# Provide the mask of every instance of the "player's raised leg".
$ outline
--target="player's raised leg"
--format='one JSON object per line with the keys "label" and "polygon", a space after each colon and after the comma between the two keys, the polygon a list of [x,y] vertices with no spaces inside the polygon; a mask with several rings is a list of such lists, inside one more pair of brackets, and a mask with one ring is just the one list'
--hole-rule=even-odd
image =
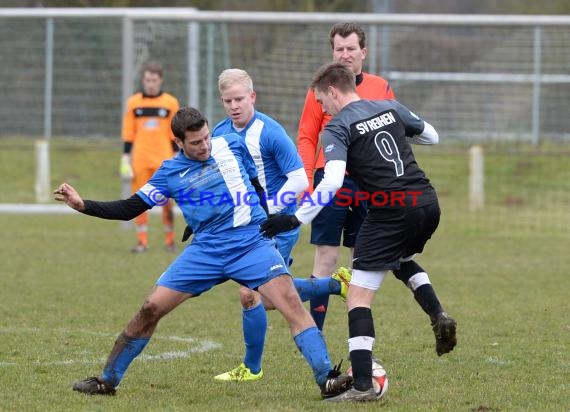
{"label": "player's raised leg", "polygon": [[294,285],[302,301],[304,302],[324,296],[328,297],[330,295],[339,295],[343,301],[345,301],[350,283],[351,277],[350,269],[344,267],[340,267],[335,270],[331,277],[322,278],[310,277],[309,279],[299,278],[293,278]]}
{"label": "player's raised leg", "polygon": [[432,329],[434,333],[436,341],[436,354],[440,356],[453,350],[457,343],[456,332],[456,321],[445,312],[430,281],[429,277],[426,271],[410,257],[402,262],[399,270],[393,271],[396,277],[406,284],[412,292],[415,299],[426,314],[430,317]]}
{"label": "player's raised leg", "polygon": [[456,332],[457,325],[455,320],[445,312],[430,281],[428,274],[421,266],[414,261],[415,254],[422,252],[425,245],[437,228],[440,220],[440,210],[438,204],[434,203],[409,213],[405,225],[405,229],[409,234],[413,232],[414,236],[408,236],[409,240],[403,255],[400,259],[400,268],[393,271],[394,275],[406,285],[412,292],[415,299],[426,314],[430,317],[432,329],[434,333],[436,342],[436,354],[440,356],[453,350],[457,343]]}

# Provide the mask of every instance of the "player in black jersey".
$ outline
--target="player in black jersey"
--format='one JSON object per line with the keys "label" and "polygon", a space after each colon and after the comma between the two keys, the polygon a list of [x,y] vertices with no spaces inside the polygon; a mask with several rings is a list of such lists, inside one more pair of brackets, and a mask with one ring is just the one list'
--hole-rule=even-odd
{"label": "player in black jersey", "polygon": [[414,261],[415,254],[421,252],[439,224],[440,210],[436,192],[416,161],[410,144],[436,144],[439,138],[435,128],[395,100],[374,101],[361,99],[356,93],[353,72],[342,63],[334,62],[324,66],[314,75],[311,87],[325,111],[334,116],[324,129],[322,139],[326,161],[324,177],[313,193],[313,202],[304,202],[294,215],[279,215],[266,220],[260,228],[268,237],[310,222],[323,207],[318,200],[338,191],[347,170],[362,191],[354,198],[368,201],[368,213],[357,237],[353,262],[353,272],[347,299],[349,331],[349,347],[354,380],[354,388],[328,400],[335,401],[365,401],[377,399],[371,384],[372,352],[375,336],[373,319],[370,308],[375,294],[388,271],[393,271],[394,275],[409,287],[424,311],[429,315],[436,340],[436,352],[440,356],[451,351],[456,344],[456,322],[444,311],[424,269]]}

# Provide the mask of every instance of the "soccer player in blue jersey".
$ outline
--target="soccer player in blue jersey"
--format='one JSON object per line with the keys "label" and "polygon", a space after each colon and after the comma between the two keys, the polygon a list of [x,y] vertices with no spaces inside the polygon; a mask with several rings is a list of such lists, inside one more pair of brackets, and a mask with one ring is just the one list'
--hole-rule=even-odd
{"label": "soccer player in blue jersey", "polygon": [[[228,116],[213,129],[212,136],[236,133],[242,137],[257,169],[259,180],[267,200],[267,207],[270,215],[296,213],[296,200],[307,187],[308,181],[301,159],[293,142],[283,127],[274,119],[255,109],[256,94],[250,74],[241,69],[234,68],[225,70],[219,75],[218,86],[222,103]],[[215,376],[215,380],[234,381],[255,381],[263,378],[262,358],[267,327],[267,318],[265,309],[273,309],[267,302],[265,308],[259,293],[242,286],[240,290],[240,300],[242,307],[243,332],[246,352],[242,363],[231,371]],[[292,279],[303,301],[323,295],[335,294],[346,296],[350,274],[340,270],[332,275],[333,281],[329,279]],[[276,246],[288,267],[292,264],[291,252],[299,237],[300,227],[275,236]]]}
{"label": "soccer player in blue jersey", "polygon": [[195,108],[181,108],[172,120],[172,129],[180,152],[172,159],[166,160],[148,182],[128,199],[108,202],[83,200],[75,189],[65,182],[54,191],[56,199],[85,214],[106,219],[129,220],[154,206],[164,204],[170,197],[177,202],[187,223],[195,235],[193,240],[157,280],[154,288],[140,309],[117,338],[101,375],[76,382],[72,389],[87,394],[114,395],[129,365],[142,351],[149,341],[160,319],[187,299],[198,296],[215,286],[228,280],[233,280],[259,292],[266,299],[272,302],[288,322],[295,343],[311,367],[323,398],[335,396],[350,388],[353,379],[332,368],[324,338],[300,300],[284,261],[275,247],[275,240],[264,238],[260,232],[260,223],[267,219],[257,194],[262,193],[255,166],[242,138],[234,133],[211,138],[206,118]]}

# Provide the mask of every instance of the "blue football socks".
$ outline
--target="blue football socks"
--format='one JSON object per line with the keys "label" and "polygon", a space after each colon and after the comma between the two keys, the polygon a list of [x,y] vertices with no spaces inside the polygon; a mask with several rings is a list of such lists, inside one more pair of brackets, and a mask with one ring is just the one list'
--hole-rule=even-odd
{"label": "blue football socks", "polygon": [[[318,278],[312,277],[308,279],[296,278],[293,279],[294,285],[303,302],[323,296],[329,296],[330,294],[339,295],[341,290],[341,283],[331,278]],[[328,305],[328,298],[326,303]]]}
{"label": "blue football socks", "polygon": [[[318,329],[321,331],[323,330],[326,315],[328,307],[329,299],[329,294],[324,294],[310,299],[310,313],[313,318]],[[330,282],[332,280],[329,278],[317,278],[312,275],[310,280],[325,280]],[[340,294],[340,283],[336,282],[333,279],[332,283],[338,284],[339,290]]]}
{"label": "blue football socks", "polygon": [[242,313],[243,333],[246,351],[244,359],[244,364],[250,369],[252,373],[257,374],[261,369],[262,358],[264,346],[265,337],[267,329],[267,317],[265,309],[262,303],[260,303],[256,306],[248,309],[243,309]]}
{"label": "blue football socks", "polygon": [[325,383],[329,372],[332,368],[325,341],[321,332],[315,327],[311,327],[306,329],[294,337],[294,340],[298,348],[311,367],[313,371],[317,384],[322,385]]}
{"label": "blue football socks", "polygon": [[113,350],[109,356],[102,375],[103,380],[110,385],[117,387],[122,379],[128,367],[135,357],[139,355],[150,340],[150,338],[135,338],[126,336],[123,332],[117,339]]}

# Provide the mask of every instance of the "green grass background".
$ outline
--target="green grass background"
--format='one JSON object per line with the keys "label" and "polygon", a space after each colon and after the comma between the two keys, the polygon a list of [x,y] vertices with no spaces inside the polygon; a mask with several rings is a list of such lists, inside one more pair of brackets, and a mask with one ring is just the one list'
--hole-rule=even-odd
{"label": "green grass background", "polygon": [[[568,230],[554,227],[534,231],[533,226],[508,226],[497,217],[495,225],[483,215],[474,220],[463,203],[465,168],[460,150],[434,155],[431,149],[419,153],[420,162],[440,192],[443,213],[441,226],[418,261],[427,269],[445,307],[458,321],[458,346],[451,354],[436,357],[430,324],[411,296],[410,292],[390,274],[376,296],[373,309],[377,334],[375,353],[387,370],[390,388],[382,401],[365,405],[333,405],[322,402],[310,371],[292,341],[286,325],[277,312],[270,312],[264,366],[265,380],[244,384],[214,382],[211,377],[237,365],[243,357],[241,318],[236,284],[228,283],[184,304],[162,320],[142,359],[132,363],[116,397],[88,397],[71,391],[72,382],[99,373],[116,336],[138,309],[157,278],[174,256],[163,250],[159,216],[151,216],[151,249],[146,255],[129,254],[135,234],[116,223],[79,215],[0,215],[0,411],[132,411],[193,411],[236,410],[269,411],[332,410],[444,411],[570,411],[569,240]],[[52,156],[52,182],[66,180],[75,185],[86,198],[115,199],[120,190],[117,170],[120,145],[115,142],[74,142],[54,141]],[[33,142],[2,141],[0,154],[3,176],[0,202],[33,202]],[[333,362],[347,357],[347,327],[345,307],[338,297],[332,297],[325,332]],[[529,169],[558,178],[560,185],[540,186],[541,196],[558,196],[568,172],[563,163],[542,161],[543,155],[531,154]],[[295,249],[293,273],[307,277],[312,267],[313,251],[306,227]],[[516,176],[506,170],[524,160],[519,156],[500,154],[495,162],[496,176]],[[535,198],[527,196],[517,208],[500,211],[510,218],[533,213],[522,210]],[[530,185],[536,175],[515,177]],[[186,355],[169,359],[160,359],[169,353]],[[178,218],[177,230],[180,234],[184,225]],[[543,223],[550,220],[535,211]],[[347,264],[345,252],[340,263]]]}

